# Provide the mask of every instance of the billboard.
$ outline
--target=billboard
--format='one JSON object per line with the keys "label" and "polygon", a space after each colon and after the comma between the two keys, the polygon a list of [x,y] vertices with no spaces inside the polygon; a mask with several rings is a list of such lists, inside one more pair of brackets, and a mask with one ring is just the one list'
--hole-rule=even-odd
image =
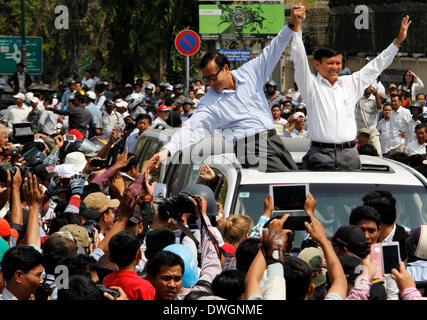
{"label": "billboard", "polygon": [[[10,74],[16,72],[18,67],[15,65],[21,61],[21,37],[0,36],[0,73]],[[26,72],[30,74],[42,74],[43,70],[43,54],[42,49],[43,41],[41,37],[26,37],[26,59],[25,57]]]}
{"label": "billboard", "polygon": [[199,30],[202,40],[233,40],[272,39],[285,26],[285,9],[283,4],[248,4],[244,5],[216,4],[201,4],[199,7]]}

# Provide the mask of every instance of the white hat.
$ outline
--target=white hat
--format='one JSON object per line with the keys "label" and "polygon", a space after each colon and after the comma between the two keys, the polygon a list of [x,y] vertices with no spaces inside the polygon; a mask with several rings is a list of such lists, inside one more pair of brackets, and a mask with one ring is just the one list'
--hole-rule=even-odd
{"label": "white hat", "polygon": [[19,98],[23,100],[25,100],[26,97],[25,96],[23,93],[18,93],[12,97],[16,99]]}
{"label": "white hat", "polygon": [[294,121],[295,120],[299,117],[302,116],[305,120],[305,114],[301,112],[296,112],[293,117]]}
{"label": "white hat", "polygon": [[82,152],[76,151],[77,152],[72,152],[66,155],[64,162],[64,164],[68,164],[72,166],[76,171],[81,172],[84,168],[86,165],[87,161],[84,154]]}
{"label": "white hat", "polygon": [[31,100],[34,96],[35,95],[31,92],[27,92],[25,95],[25,98],[26,102],[30,102]]}
{"label": "white hat", "polygon": [[71,164],[63,164],[56,167],[56,171],[58,175],[67,178],[69,178],[79,173]]}
{"label": "white hat", "polygon": [[202,89],[198,89],[195,94],[205,94],[205,93]]}
{"label": "white hat", "polygon": [[118,100],[115,103],[116,106],[120,108],[120,107],[125,108],[127,108],[128,104],[128,102],[127,102],[122,99]]}
{"label": "white hat", "polygon": [[168,87],[167,85],[165,89],[168,90],[173,91],[173,86],[172,85],[168,85]]}
{"label": "white hat", "polygon": [[87,91],[86,94],[89,98],[90,99],[95,100],[96,98],[96,93],[92,91]]}
{"label": "white hat", "polygon": [[129,83],[125,85],[125,88],[133,88],[131,84],[130,85]]}
{"label": "white hat", "polygon": [[38,103],[39,101],[40,100],[36,97],[33,97],[33,99],[32,97],[30,101],[33,103]]}

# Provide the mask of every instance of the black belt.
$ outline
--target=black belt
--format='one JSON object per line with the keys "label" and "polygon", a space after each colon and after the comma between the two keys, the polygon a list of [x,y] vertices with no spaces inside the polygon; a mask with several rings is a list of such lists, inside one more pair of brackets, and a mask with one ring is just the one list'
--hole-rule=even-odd
{"label": "black belt", "polygon": [[269,138],[274,135],[276,134],[276,129],[272,128],[274,129],[272,129],[265,131],[255,134],[255,138],[258,138],[260,136],[265,136],[265,134],[267,138]]}
{"label": "black belt", "polygon": [[324,143],[313,141],[311,143],[312,146],[322,148],[341,149],[351,148],[355,147],[356,144],[355,141],[350,141],[342,143]]}

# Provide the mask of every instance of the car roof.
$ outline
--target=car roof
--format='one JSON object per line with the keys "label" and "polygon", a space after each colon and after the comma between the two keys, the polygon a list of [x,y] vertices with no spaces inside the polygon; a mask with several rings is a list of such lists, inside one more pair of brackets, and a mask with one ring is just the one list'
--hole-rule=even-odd
{"label": "car roof", "polygon": [[373,156],[361,155],[362,170],[352,171],[317,171],[303,170],[284,172],[270,173],[266,173],[251,169],[242,169],[241,185],[248,184],[263,184],[286,183],[326,183],[361,184],[376,184],[405,185],[417,185],[422,186],[427,180],[419,175],[415,175],[410,167],[392,160]]}

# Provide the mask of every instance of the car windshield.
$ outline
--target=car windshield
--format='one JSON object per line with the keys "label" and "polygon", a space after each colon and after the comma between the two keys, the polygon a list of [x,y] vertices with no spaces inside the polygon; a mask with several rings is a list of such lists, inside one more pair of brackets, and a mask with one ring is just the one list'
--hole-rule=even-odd
{"label": "car windshield", "polygon": [[[369,184],[310,184],[309,190],[317,202],[315,215],[322,224],[328,237],[333,235],[340,226],[349,223],[349,217],[352,209],[358,206],[362,205],[362,198],[366,193],[377,190],[385,190],[391,192],[396,199],[397,223],[409,229],[427,222],[427,195],[426,188],[422,186]],[[264,210],[263,203],[269,191],[269,184],[255,184],[253,185],[242,185],[239,190],[238,197],[234,211],[234,214],[244,214],[248,215],[257,223]],[[305,231],[297,231],[295,235],[295,246],[299,246],[305,235]]]}

